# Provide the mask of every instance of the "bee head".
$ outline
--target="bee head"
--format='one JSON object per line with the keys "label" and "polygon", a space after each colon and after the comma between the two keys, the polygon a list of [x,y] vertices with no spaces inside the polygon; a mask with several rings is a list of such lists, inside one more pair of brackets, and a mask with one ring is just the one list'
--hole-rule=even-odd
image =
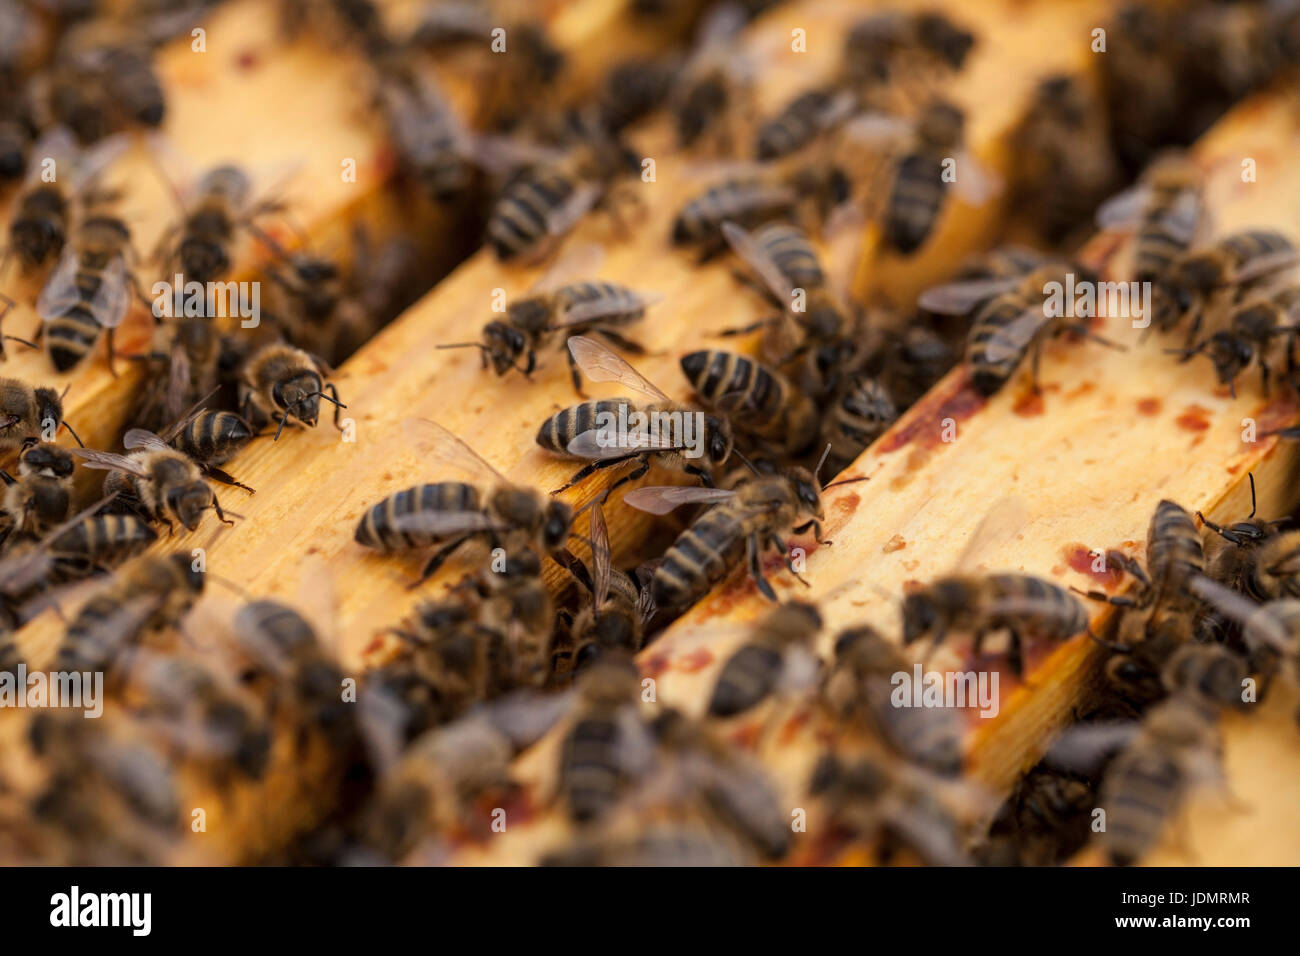
{"label": "bee head", "polygon": [[1212,251],[1190,254],[1185,257],[1172,268],[1172,280],[1176,297],[1181,296],[1183,300],[1179,304],[1186,310],[1197,295],[1211,290],[1222,282],[1224,274],[1223,264],[1219,256]]}
{"label": "bee head", "polygon": [[904,599],[902,611],[903,621],[903,644],[910,644],[932,632],[938,622],[938,611],[929,594],[923,591],[908,594]]}
{"label": "bee head", "polygon": [[63,422],[62,400],[58,392],[48,387],[42,387],[34,390],[34,394],[39,416],[38,426],[44,430],[46,423],[51,423],[56,427]]}
{"label": "bee head", "polygon": [[1230,383],[1252,361],[1254,349],[1250,341],[1229,331],[1220,331],[1213,335],[1208,345],[1208,351],[1215,367],[1217,376],[1222,383]]}
{"label": "bee head", "polygon": [[573,511],[570,505],[563,502],[551,500],[547,505],[544,512],[544,519],[542,531],[543,545],[547,551],[556,551],[565,545],[571,532],[573,520]]}
{"label": "bee head", "polygon": [[273,387],[272,394],[279,409],[290,414],[310,426],[314,426],[318,420],[320,406],[321,378],[315,371],[304,370],[278,383]]}
{"label": "bee head", "polygon": [[719,416],[705,415],[705,431],[707,436],[707,454],[710,462],[715,466],[719,466],[725,463],[730,456],[734,446],[734,440],[731,428],[728,420]]}
{"label": "bee head", "polygon": [[486,344],[486,353],[491,360],[494,371],[499,375],[505,375],[516,363],[520,355],[525,351],[527,343],[525,336],[520,330],[511,324],[499,321],[493,321],[484,326],[484,336]]}
{"label": "bee head", "polygon": [[12,243],[16,248],[21,250],[24,260],[36,265],[41,264],[61,247],[65,238],[64,232],[57,224],[42,218],[29,219],[25,218],[14,223],[11,228]]}
{"label": "bee head", "polygon": [[789,480],[794,493],[797,506],[801,511],[819,520],[824,518],[822,506],[821,488],[816,479],[807,469],[797,467],[790,470],[789,475]]}
{"label": "bee head", "polygon": [[204,481],[196,481],[174,487],[168,491],[168,504],[173,512],[187,529],[191,531],[195,530],[201,521],[205,511],[212,507],[214,501],[212,491]]}
{"label": "bee head", "polygon": [[925,142],[937,145],[949,146],[959,144],[964,136],[965,116],[961,109],[950,103],[942,100],[937,100],[924,110],[918,120],[918,135]]}
{"label": "bee head", "polygon": [[59,478],[69,477],[74,471],[74,461],[68,453],[54,445],[41,443],[30,447],[22,453],[20,460],[20,469],[23,474],[40,473]]}

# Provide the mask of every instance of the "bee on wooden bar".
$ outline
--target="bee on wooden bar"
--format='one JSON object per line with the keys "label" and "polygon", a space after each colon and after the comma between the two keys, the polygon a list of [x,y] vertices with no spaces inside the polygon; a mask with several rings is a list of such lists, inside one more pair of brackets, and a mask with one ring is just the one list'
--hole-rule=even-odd
{"label": "bee on wooden bar", "polygon": [[[558,494],[599,470],[635,460],[638,464],[610,486],[601,497],[603,501],[620,485],[644,477],[653,461],[678,468],[712,488],[714,471],[726,463],[735,446],[727,418],[708,415],[673,400],[609,349],[591,338],[576,335],[567,341],[576,368],[593,381],[616,381],[656,400],[650,404],[639,404],[629,399],[607,399],[590,401],[562,410],[543,423],[536,436],[537,445],[553,453],[589,461],[555,492]],[[608,423],[636,415],[645,415],[646,426],[615,436],[607,434]],[[700,424],[694,442],[685,431],[687,422]],[[669,424],[668,433],[656,426],[656,421]]]}
{"label": "bee on wooden bar", "polygon": [[1284,598],[1300,598],[1300,531],[1283,529],[1290,519],[1267,520],[1256,518],[1254,474],[1248,474],[1251,489],[1252,509],[1248,517],[1225,528],[1207,519],[1198,511],[1196,517],[1214,533],[1207,546],[1206,571],[1214,581],[1262,601]]}
{"label": "bee on wooden bar", "polygon": [[962,724],[956,711],[948,708],[899,708],[890,700],[894,690],[894,675],[911,671],[912,662],[895,645],[868,625],[844,630],[836,639],[834,664],[824,684],[824,697],[837,714],[865,721],[900,755],[941,776],[958,776],[962,768]]}
{"label": "bee on wooden bar", "polygon": [[689,353],[681,358],[680,365],[694,391],[707,406],[725,414],[736,428],[789,455],[794,455],[807,450],[816,440],[816,407],[809,397],[794,388],[784,376],[755,359],[723,350],[703,350]]}
{"label": "bee on wooden bar", "polygon": [[0,478],[6,486],[0,505],[10,524],[4,532],[3,542],[7,543],[11,535],[39,537],[68,518],[72,510],[72,478],[75,461],[67,451],[51,444],[36,444],[25,448],[19,457],[17,478],[0,468]]}
{"label": "bee on wooden bar", "polygon": [[0,451],[7,451],[50,438],[61,428],[66,428],[80,444],[75,432],[63,416],[63,396],[48,387],[34,387],[17,379],[0,378]]}
{"label": "bee on wooden bar", "polygon": [[252,439],[251,428],[243,418],[234,413],[221,411],[214,412],[199,406],[159,435],[145,429],[135,428],[128,430],[122,439],[126,451],[177,452],[194,462],[205,476],[222,483],[241,488],[251,494],[255,491],[217,466],[231,457]]}
{"label": "bee on wooden bar", "polygon": [[761,559],[769,547],[779,551],[793,576],[802,581],[793,566],[784,536],[790,530],[799,535],[811,529],[820,544],[823,515],[822,488],[815,474],[797,467],[777,475],[755,475],[732,490],[684,487],[645,487],[629,493],[624,499],[628,504],[653,514],[665,514],[682,504],[697,503],[712,504],[681,533],[653,573],[652,592],[656,608],[681,608],[693,604],[735,567],[744,552],[749,572],[762,595],[776,603],[776,595],[763,573]]}
{"label": "bee on wooden bar", "polygon": [[750,710],[765,700],[780,687],[808,686],[816,672],[818,663],[810,648],[822,626],[822,618],[815,606],[792,600],[773,609],[755,626],[751,635],[722,665],[708,703],[707,714],[717,717],[731,717]]}
{"label": "bee on wooden bar", "polygon": [[1096,223],[1101,229],[1132,230],[1135,234],[1133,252],[1135,278],[1139,281],[1158,281],[1175,260],[1187,252],[1205,222],[1206,213],[1202,189],[1203,175],[1191,160],[1180,154],[1168,154],[1154,161],[1138,185],[1115,195],[1099,206],[1096,215]]}
{"label": "bee on wooden bar", "polygon": [[68,625],[56,656],[57,669],[71,671],[103,671],[116,662],[123,651],[142,642],[151,634],[178,626],[204,590],[205,573],[194,569],[194,561],[188,551],[166,556],[146,556],[119,572],[87,601]]}
{"label": "bee on wooden bar", "polygon": [[1189,345],[1196,340],[1208,310],[1226,295],[1240,296],[1241,288],[1296,265],[1297,253],[1293,242],[1283,234],[1270,230],[1247,230],[1226,236],[1203,248],[1189,250],[1172,261],[1153,286],[1152,318],[1154,325],[1162,331],[1169,331],[1190,317],[1191,321],[1187,337]]}
{"label": "bee on wooden bar", "polygon": [[823,414],[820,437],[832,447],[828,460],[830,473],[836,473],[851,463],[896,421],[899,415],[899,405],[880,377],[858,372],[846,378],[834,394],[829,409]]}
{"label": "bee on wooden bar", "polygon": [[[588,333],[602,336],[621,348],[638,355],[645,351],[642,347],[622,334],[623,327],[642,320],[647,309],[662,298],[652,293],[638,292],[618,283],[596,280],[557,284],[549,290],[560,265],[568,272],[577,265],[577,256],[587,258],[589,246],[575,249],[573,260],[565,259],[557,263],[557,271],[548,273],[528,296],[508,304],[505,320],[493,320],[483,328],[483,341],[441,345],[437,348],[479,348],[484,368],[490,364],[497,375],[505,375],[513,368],[528,378],[536,368],[536,352],[557,337],[566,346],[574,337]],[[565,348],[575,390],[582,395],[582,380],[576,354]]]}
{"label": "bee on wooden bar", "polygon": [[1300,286],[1292,283],[1276,289],[1251,295],[1231,312],[1229,328],[1214,333],[1199,343],[1185,349],[1171,349],[1166,352],[1181,355],[1184,362],[1198,355],[1206,355],[1213,363],[1219,384],[1228,386],[1231,395],[1236,398],[1235,379],[1252,364],[1259,365],[1263,394],[1268,397],[1271,374],[1271,353],[1278,350],[1274,343],[1279,343],[1285,355],[1287,376],[1294,376],[1294,343],[1297,331],[1296,321],[1300,316]]}
{"label": "bee on wooden bar", "polygon": [[358,524],[354,537],[359,544],[385,552],[415,550],[441,545],[425,565],[419,581],[429,578],[455,550],[470,540],[485,539],[495,546],[524,543],[550,555],[563,549],[570,535],[574,516],[569,504],[552,500],[538,490],[510,482],[459,438],[437,423],[426,419],[411,419],[404,426],[421,456],[468,477],[470,481],[451,480],[417,486],[397,493],[371,507]]}
{"label": "bee on wooden bar", "polygon": [[246,362],[240,374],[240,414],[253,428],[260,429],[270,422],[278,422],[274,440],[278,439],[286,424],[292,420],[299,427],[315,427],[319,418],[321,399],[335,405],[334,425],[342,430],[338,413],[347,407],[339,401],[337,387],[323,381],[330,373],[321,360],[302,350],[286,344],[272,343],[255,352]]}
{"label": "bee on wooden bar", "polygon": [[589,598],[584,600],[568,627],[567,639],[562,643],[557,641],[552,648],[552,670],[560,675],[583,670],[602,654],[610,650],[634,653],[642,648],[649,609],[648,596],[633,576],[613,567],[608,531],[602,508],[597,504],[591,508],[590,531],[591,557]]}
{"label": "bee on wooden bar", "polygon": [[848,117],[856,106],[854,95],[832,86],[811,89],[798,94],[774,115],[760,125],[756,135],[755,154],[759,160],[768,161],[782,158],[798,152]]}
{"label": "bee on wooden bar", "polygon": [[669,103],[680,146],[689,148],[704,140],[710,141],[715,151],[723,156],[735,153],[744,113],[752,109],[753,84],[756,71],[755,66],[737,46],[735,38],[747,19],[743,11],[733,4],[717,4],[706,11],[696,31],[693,48],[679,69]]}
{"label": "bee on wooden bar", "polygon": [[890,11],[873,15],[855,22],[845,39],[842,71],[847,81],[868,101],[890,93],[895,86],[908,99],[915,102],[950,78],[952,73],[961,70],[975,42],[975,36],[942,14],[927,11],[916,13]]}
{"label": "bee on wooden bar", "polygon": [[213,322],[208,319],[182,316],[166,321],[157,327],[149,351],[131,357],[145,364],[148,371],[139,399],[129,420],[138,427],[162,430],[181,419],[194,404],[212,396],[242,359],[241,345],[233,336],[223,335]]}
{"label": "bee on wooden bar", "polygon": [[1010,636],[1008,663],[1018,677],[1023,673],[1023,638],[1028,635],[1059,642],[1088,630],[1089,616],[1083,604],[1065,589],[1039,578],[1019,573],[996,573],[984,575],[956,575],[938,579],[906,596],[903,605],[903,644],[909,645],[927,636],[931,638],[931,648],[938,646],[949,631],[957,630],[974,634],[973,652],[978,656],[987,633],[1006,630]]}

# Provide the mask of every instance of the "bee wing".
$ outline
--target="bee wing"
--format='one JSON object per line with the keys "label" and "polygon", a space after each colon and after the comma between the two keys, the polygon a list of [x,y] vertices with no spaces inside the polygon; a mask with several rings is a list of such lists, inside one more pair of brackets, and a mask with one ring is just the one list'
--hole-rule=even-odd
{"label": "bee wing", "polygon": [[146,429],[134,428],[127,431],[123,439],[123,446],[128,450],[144,449],[157,450],[170,450],[170,446],[158,435]]}
{"label": "bee wing", "polygon": [[590,379],[603,382],[614,381],[662,401],[670,401],[666,394],[637,371],[627,362],[606,346],[588,336],[574,336],[568,339],[568,348],[580,370]]}
{"label": "bee wing", "polygon": [[562,319],[552,323],[550,328],[557,329],[585,323],[624,312],[631,306],[647,309],[663,300],[664,296],[658,293],[624,290],[629,298],[616,300],[612,297],[573,304],[566,309]]}
{"label": "bee wing", "polygon": [[789,307],[794,294],[794,288],[788,278],[775,261],[759,244],[748,231],[731,221],[723,221],[720,228],[723,236],[737,257],[747,264],[784,306]]}
{"label": "bee wing", "polygon": [[984,205],[1002,193],[1004,186],[1002,179],[996,172],[968,152],[961,152],[956,158],[956,176],[953,184],[955,192],[960,199],[970,205]]}
{"label": "bee wing", "polygon": [[507,483],[505,477],[462,440],[439,423],[427,418],[409,418],[403,421],[403,429],[418,454],[431,460],[434,464],[451,469],[478,482],[495,483]]}
{"label": "bee wing", "polygon": [[1250,282],[1275,272],[1294,267],[1300,260],[1300,250],[1291,249],[1281,251],[1268,255],[1257,257],[1236,271],[1235,278],[1238,283]]}
{"label": "bee wing", "polygon": [[58,262],[45,283],[37,299],[36,308],[38,315],[45,321],[61,317],[82,300],[75,281],[78,264],[78,255],[71,244],[66,244]]}
{"label": "bee wing", "polygon": [[440,536],[450,536],[483,531],[503,531],[506,527],[495,522],[486,513],[475,511],[461,512],[414,512],[394,516],[389,520],[392,527],[397,531],[420,532]]}
{"label": "bee wing", "polygon": [[94,183],[101,177],[105,170],[127,152],[131,145],[131,137],[123,132],[101,140],[88,150],[81,154],[73,165],[73,172],[70,184],[72,193],[77,194]]}
{"label": "bee wing", "polygon": [[959,281],[931,287],[921,293],[917,301],[918,308],[944,315],[964,315],[979,305],[1000,294],[1016,287],[1020,278],[1002,278]]}
{"label": "bee wing", "polygon": [[997,499],[981,519],[963,548],[954,566],[959,571],[973,570],[980,561],[996,548],[1014,539],[1029,524],[1029,513],[1024,499],[1018,496],[1009,495]]}
{"label": "bee wing", "polygon": [[89,625],[82,636],[91,645],[109,650],[111,659],[143,625],[162,603],[164,595],[156,594],[140,596],[121,602],[109,612],[96,617]]}
{"label": "bee wing", "polygon": [[560,150],[511,137],[479,133],[468,135],[467,144],[474,161],[491,174],[503,178],[520,169],[544,163],[558,162],[564,156]]}
{"label": "bee wing", "polygon": [[[167,383],[164,399],[164,412],[170,420],[179,415],[191,377],[190,362],[185,347],[178,342],[173,345],[170,356],[170,363],[167,375]],[[167,440],[175,436],[170,434]]]}
{"label": "bee wing", "polygon": [[1126,747],[1140,731],[1140,723],[1135,720],[1091,724],[1069,728],[1056,739],[1049,748],[1044,758],[1049,765],[1064,769],[1087,773],[1097,770],[1107,757]]}
{"label": "bee wing", "polygon": [[1221,613],[1243,626],[1243,635],[1251,644],[1285,651],[1294,645],[1296,639],[1289,634],[1276,612],[1281,607],[1296,604],[1291,600],[1274,601],[1261,605],[1205,576],[1196,576],[1190,583],[1191,590]]}
{"label": "bee wing", "polygon": [[660,515],[668,513],[684,504],[698,503],[715,504],[735,497],[736,492],[726,489],[680,486],[647,486],[630,491],[623,499],[626,503],[648,513]]}
{"label": "bee wing", "polygon": [[612,560],[608,530],[602,507],[597,503],[591,508],[590,531],[592,557],[594,605],[598,611],[608,597],[611,579]]}
{"label": "bee wing", "polygon": [[913,134],[914,125],[910,120],[896,115],[879,112],[864,112],[846,122],[840,131],[845,139],[865,145],[884,147],[895,146]]}
{"label": "bee wing", "polygon": [[517,750],[525,748],[540,738],[557,723],[573,704],[575,693],[571,690],[560,694],[518,691],[496,700],[483,708],[482,714],[495,728],[508,737]]}
{"label": "bee wing", "polygon": [[782,690],[793,692],[801,692],[817,685],[819,681],[821,668],[821,660],[816,654],[804,647],[794,646],[785,650],[782,670],[778,683]]}
{"label": "bee wing", "polygon": [[114,328],[121,324],[129,310],[130,296],[126,263],[122,256],[116,256],[110,261],[88,306],[93,317],[105,328]]}
{"label": "bee wing", "polygon": [[567,243],[564,249],[543,272],[529,289],[529,294],[539,294],[553,291],[571,282],[591,278],[599,272],[605,256],[605,251],[601,244],[593,242]]}
{"label": "bee wing", "polygon": [[996,363],[1012,360],[1020,356],[1037,335],[1049,321],[1042,304],[1034,304],[1023,311],[1015,318],[1000,327],[996,335],[985,342],[984,349],[989,361]]}
{"label": "bee wing", "polygon": [[68,451],[83,460],[86,467],[94,469],[119,471],[141,477],[148,477],[148,472],[134,458],[114,453],[85,448],[73,448]]}
{"label": "bee wing", "polygon": [[603,192],[603,187],[594,183],[587,182],[578,185],[567,199],[547,215],[547,233],[554,237],[566,235],[598,202]]}
{"label": "bee wing", "polygon": [[638,429],[611,437],[597,428],[577,435],[566,447],[566,452],[575,457],[593,461],[626,457],[644,451],[673,451],[684,447],[669,435]]}
{"label": "bee wing", "polygon": [[1114,195],[1103,201],[1096,211],[1095,220],[1097,227],[1103,230],[1126,231],[1136,226],[1142,215],[1151,194],[1149,187],[1145,184],[1139,183]]}

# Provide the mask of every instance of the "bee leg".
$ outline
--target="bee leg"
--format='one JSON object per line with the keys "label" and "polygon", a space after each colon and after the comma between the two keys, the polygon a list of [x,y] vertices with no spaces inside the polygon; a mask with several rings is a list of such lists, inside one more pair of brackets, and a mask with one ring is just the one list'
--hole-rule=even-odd
{"label": "bee leg", "polygon": [[757,536],[752,534],[747,538],[747,554],[748,570],[758,589],[770,602],[777,603],[777,598],[775,592],[763,574],[760,557],[760,552]]}
{"label": "bee leg", "polygon": [[[577,365],[576,360],[571,350],[566,347],[565,351],[568,362],[571,379],[576,393],[579,397],[584,399],[587,397],[583,391],[582,384],[582,375]],[[530,352],[530,370],[533,353]]]}
{"label": "bee leg", "polygon": [[[639,459],[639,464],[608,487],[601,497],[602,505],[616,489],[623,484],[639,479],[647,473],[650,467],[650,461],[649,456],[643,455]],[[624,461],[629,459],[620,459]]]}
{"label": "bee leg", "polygon": [[744,326],[734,327],[722,330],[714,334],[720,337],[733,337],[748,334],[758,330],[770,323],[771,319],[763,319]]}
{"label": "bee leg", "polygon": [[334,400],[334,412],[333,419],[335,427],[341,431],[343,430],[340,424],[340,413],[342,409],[347,408],[339,400],[338,392],[336,386],[331,383],[324,386],[323,388],[328,390]]}
{"label": "bee leg", "polygon": [[549,494],[556,495],[579,483],[597,471],[623,463],[632,459],[635,455],[624,456],[624,457],[605,459],[589,463],[578,471],[562,486],[554,490]]}
{"label": "bee leg", "polygon": [[214,466],[203,466],[203,470],[206,476],[224,484],[230,485],[244,490],[251,494],[256,494],[255,490],[248,486],[236,480],[233,476],[221,469]]}
{"label": "bee leg", "polygon": [[448,557],[473,535],[464,535],[441,548],[433,554],[422,570],[420,577],[409,585],[407,589],[414,589],[435,574]]}
{"label": "bee leg", "polygon": [[641,344],[627,338],[616,332],[606,329],[595,329],[596,332],[623,350],[635,355],[642,355],[646,354],[646,350]]}
{"label": "bee leg", "polygon": [[687,464],[683,466],[683,471],[687,474],[692,476],[698,478],[703,486],[710,488],[714,487],[714,482],[712,476],[706,469],[702,469],[693,465]]}
{"label": "bee leg", "polygon": [[1009,639],[1007,655],[1008,663],[1014,673],[1018,678],[1023,677],[1023,650],[1021,637],[1018,631],[1012,629],[1009,633]]}
{"label": "bee leg", "polygon": [[234,526],[235,522],[227,519],[215,495],[213,497],[213,507],[219,519],[222,523],[230,526]]}
{"label": "bee leg", "polygon": [[117,378],[118,376],[115,365],[114,329],[108,328],[106,338],[107,346],[107,358],[109,370],[112,377]]}
{"label": "bee leg", "polygon": [[794,534],[803,534],[812,529],[814,533],[814,538],[819,545],[824,546],[831,546],[834,541],[822,539],[822,529],[819,522],[813,519],[800,526],[793,528]]}
{"label": "bee leg", "polygon": [[1112,596],[1098,590],[1084,590],[1071,586],[1070,590],[1092,600],[1110,604],[1114,606],[1133,609],[1141,606],[1139,601],[1125,595]]}
{"label": "bee leg", "polygon": [[793,562],[790,556],[790,550],[787,544],[782,538],[775,534],[769,537],[769,541],[782,555],[785,564],[790,573],[806,587],[810,587],[810,584],[795,570]]}

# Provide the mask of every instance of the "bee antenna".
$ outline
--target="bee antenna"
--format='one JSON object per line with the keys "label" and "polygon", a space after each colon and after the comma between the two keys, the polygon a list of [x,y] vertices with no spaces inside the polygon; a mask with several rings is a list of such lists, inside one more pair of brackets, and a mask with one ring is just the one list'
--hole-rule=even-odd
{"label": "bee antenna", "polygon": [[461,343],[437,344],[435,348],[440,350],[445,349],[450,349],[472,347],[478,348],[487,352],[488,348],[485,344],[479,342],[463,342]]}
{"label": "bee antenna", "polygon": [[289,417],[289,409],[286,409],[283,414],[275,435],[272,441],[277,441]]}
{"label": "bee antenna", "polygon": [[253,595],[240,585],[230,579],[211,571],[204,570],[204,575],[223,586],[241,596],[244,600],[249,601],[253,600]]}
{"label": "bee antenna", "polygon": [[347,409],[346,405],[342,403],[337,399],[330,396],[326,392],[321,391],[308,396],[306,398],[317,397],[322,398],[334,404],[340,408]]}
{"label": "bee antenna", "polygon": [[751,461],[742,453],[737,449],[733,449],[733,454],[740,459],[743,464],[748,467],[753,474],[758,475],[759,471]]}
{"label": "bee antenna", "polygon": [[814,471],[814,479],[817,480],[821,469],[828,457],[832,447],[832,443],[828,442],[822,454]]}
{"label": "bee antenna", "polygon": [[1255,483],[1253,473],[1248,473],[1248,477],[1250,486],[1251,494],[1252,508],[1247,520],[1254,518],[1256,511],[1256,496]]}
{"label": "bee antenna", "polygon": [[849,484],[862,482],[870,480],[869,476],[862,476],[858,477],[839,480],[827,485],[823,488],[823,492],[831,488]]}
{"label": "bee antenna", "polygon": [[81,440],[76,432],[67,420],[63,420],[61,424],[72,435],[78,446],[84,448],[84,444]]}

